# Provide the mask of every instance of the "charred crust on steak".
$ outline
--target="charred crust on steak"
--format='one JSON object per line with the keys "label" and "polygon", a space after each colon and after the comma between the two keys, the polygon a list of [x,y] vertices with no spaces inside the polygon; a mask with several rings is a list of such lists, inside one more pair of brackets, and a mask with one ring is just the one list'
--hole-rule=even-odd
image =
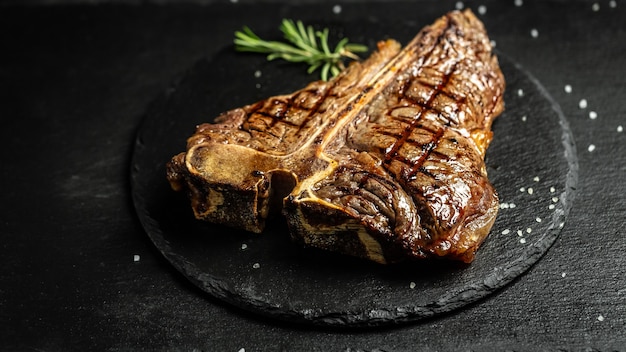
{"label": "charred crust on steak", "polygon": [[223,113],[212,123],[200,124],[187,142],[187,152],[176,155],[167,165],[167,177],[174,190],[186,190],[195,216],[200,219],[261,233],[269,214],[282,212],[287,220],[293,240],[305,245],[386,263],[428,258],[443,258],[471,262],[493,225],[498,209],[498,195],[488,180],[484,160],[486,150],[492,138],[491,124],[503,109],[504,79],[482,23],[468,10],[448,13],[423,29],[403,48],[393,40],[379,41],[377,50],[363,63],[353,63],[337,77],[327,82],[317,81],[292,94],[277,96]]}

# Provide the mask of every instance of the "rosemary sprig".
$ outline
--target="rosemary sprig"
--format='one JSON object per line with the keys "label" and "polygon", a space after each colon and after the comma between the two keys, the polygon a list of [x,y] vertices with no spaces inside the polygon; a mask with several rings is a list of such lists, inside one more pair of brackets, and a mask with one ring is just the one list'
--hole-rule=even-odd
{"label": "rosemary sprig", "polygon": [[306,26],[300,21],[294,22],[293,20],[283,19],[280,28],[287,42],[267,41],[260,38],[248,27],[244,26],[241,31],[236,31],[234,42],[236,50],[240,51],[262,53],[267,54],[267,60],[281,59],[292,62],[303,62],[309,65],[307,72],[310,74],[320,68],[320,79],[326,80],[337,75],[344,67],[343,58],[358,60],[359,58],[355,53],[368,51],[365,45],[349,43],[348,38],[344,38],[339,41],[334,50],[329,49],[329,31],[327,27],[321,31],[317,31],[311,26]]}

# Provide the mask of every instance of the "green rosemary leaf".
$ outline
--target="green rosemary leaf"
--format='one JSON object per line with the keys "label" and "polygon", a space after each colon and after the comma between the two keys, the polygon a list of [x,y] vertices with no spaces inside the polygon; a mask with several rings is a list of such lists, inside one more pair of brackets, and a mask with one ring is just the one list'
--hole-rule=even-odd
{"label": "green rosemary leaf", "polygon": [[291,62],[305,63],[309,65],[307,73],[312,73],[320,68],[320,78],[326,80],[337,75],[344,67],[343,59],[359,60],[356,53],[367,52],[367,46],[361,44],[349,43],[347,38],[340,39],[332,52],[329,46],[329,28],[317,31],[311,26],[305,26],[303,22],[283,19],[279,28],[286,42],[264,40],[257,36],[249,27],[245,26],[239,31],[235,32],[234,44],[236,51],[261,53],[266,54],[268,60],[282,59]]}

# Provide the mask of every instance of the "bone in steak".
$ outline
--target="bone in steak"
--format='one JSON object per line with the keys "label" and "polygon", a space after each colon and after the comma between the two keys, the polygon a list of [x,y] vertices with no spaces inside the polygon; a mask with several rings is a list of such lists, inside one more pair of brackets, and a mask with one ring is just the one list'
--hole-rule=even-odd
{"label": "bone in steak", "polygon": [[446,258],[471,263],[477,249],[489,233],[497,214],[498,196],[487,178],[484,156],[492,137],[491,123],[503,109],[504,79],[482,23],[468,10],[448,13],[423,30],[404,48],[392,40],[380,42],[377,51],[362,63],[353,63],[337,77],[328,82],[317,81],[292,94],[274,97],[221,114],[213,123],[201,124],[188,140],[187,151],[174,157],[167,165],[167,176],[174,190],[187,190],[196,218],[261,233],[269,213],[283,211],[293,239],[306,245],[386,263],[425,258]]}

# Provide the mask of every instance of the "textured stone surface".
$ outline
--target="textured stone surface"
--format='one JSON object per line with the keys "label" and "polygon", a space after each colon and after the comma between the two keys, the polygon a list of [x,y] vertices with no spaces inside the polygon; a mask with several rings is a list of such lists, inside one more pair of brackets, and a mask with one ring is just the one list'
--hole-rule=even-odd
{"label": "textured stone surface", "polygon": [[[508,109],[494,124],[495,139],[487,157],[490,177],[501,196],[502,208],[492,232],[474,263],[468,266],[442,262],[381,266],[350,258],[300,248],[291,242],[283,220],[278,218],[270,228],[260,235],[200,222],[192,218],[185,196],[173,193],[164,179],[163,165],[170,151],[186,141],[187,133],[207,111],[214,110],[215,101],[225,101],[236,92],[242,96],[258,94],[239,88],[257,86],[246,82],[252,75],[239,67],[255,67],[255,58],[239,57],[230,53],[220,53],[213,60],[200,62],[188,72],[170,95],[156,103],[148,113],[138,133],[138,141],[132,161],[132,186],[139,217],[150,237],[173,265],[194,283],[212,296],[244,309],[283,320],[328,326],[346,327],[387,325],[418,320],[449,312],[486,297],[524,272],[545,254],[560,232],[571,206],[578,175],[577,158],[567,120],[558,107],[539,82],[503,55],[500,61],[509,86],[504,99]],[[263,71],[262,77],[278,80],[283,71],[269,65]],[[237,82],[225,87],[225,81]]]}

